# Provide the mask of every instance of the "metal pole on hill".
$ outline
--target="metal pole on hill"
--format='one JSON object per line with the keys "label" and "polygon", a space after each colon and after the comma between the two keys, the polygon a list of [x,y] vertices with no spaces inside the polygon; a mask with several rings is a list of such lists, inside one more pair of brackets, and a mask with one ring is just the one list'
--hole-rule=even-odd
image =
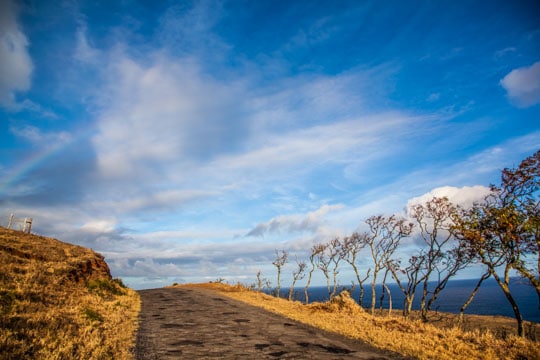
{"label": "metal pole on hill", "polygon": [[10,229],[11,229],[12,224],[14,219],[14,215],[15,214],[11,213],[9,219],[8,225],[7,228]]}
{"label": "metal pole on hill", "polygon": [[29,234],[31,233],[32,220],[34,219],[30,218],[25,218],[24,223],[23,233],[24,232],[25,232]]}

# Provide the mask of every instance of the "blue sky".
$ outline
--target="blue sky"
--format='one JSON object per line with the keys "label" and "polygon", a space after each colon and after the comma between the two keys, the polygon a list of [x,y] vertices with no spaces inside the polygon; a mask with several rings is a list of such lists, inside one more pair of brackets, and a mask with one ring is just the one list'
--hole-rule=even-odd
{"label": "blue sky", "polygon": [[[445,195],[463,205],[482,197],[490,183],[498,183],[501,168],[512,167],[540,148],[540,9],[536,1],[166,1],[0,1],[0,224],[6,225],[9,214],[34,218],[35,232],[92,248],[105,255],[113,274],[138,289],[185,281],[209,281],[221,277],[231,281],[252,282],[258,270],[274,281],[273,256],[276,248],[304,257],[313,244],[362,229],[364,219],[374,214],[404,214],[408,203]],[[349,283],[347,271],[343,270],[341,283]]]}

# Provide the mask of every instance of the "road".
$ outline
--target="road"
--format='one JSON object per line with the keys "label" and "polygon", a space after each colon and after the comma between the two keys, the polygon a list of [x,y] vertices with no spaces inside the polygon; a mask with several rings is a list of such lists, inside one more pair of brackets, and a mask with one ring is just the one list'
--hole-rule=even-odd
{"label": "road", "polygon": [[142,306],[140,318],[140,327],[135,351],[137,360],[172,359],[405,359],[405,357],[390,352],[379,350],[367,344],[315,328],[253,306],[248,305],[207,289],[193,288],[161,288],[140,291]]}
{"label": "road", "polygon": [[250,305],[231,299],[211,290],[196,288],[163,288],[140,291],[142,303],[139,334],[137,338],[136,359],[152,360],[157,359],[405,359],[397,354],[380,350],[364,343],[318,329]]}

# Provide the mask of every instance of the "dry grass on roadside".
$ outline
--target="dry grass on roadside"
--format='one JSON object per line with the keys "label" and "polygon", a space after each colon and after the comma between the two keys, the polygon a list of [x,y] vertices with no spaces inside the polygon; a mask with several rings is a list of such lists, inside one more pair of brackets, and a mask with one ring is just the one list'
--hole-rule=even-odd
{"label": "dry grass on roadside", "polygon": [[247,289],[239,285],[235,286],[215,283],[195,285],[218,291],[229,297],[251,304],[313,326],[338,333],[367,342],[379,348],[422,359],[521,359],[540,359],[540,343],[511,335],[504,339],[498,338],[488,331],[464,331],[456,327],[446,328],[439,328],[431,324],[394,317],[380,317],[370,315],[360,307],[345,292],[329,303],[315,303],[308,305],[277,298]]}
{"label": "dry grass on roadside", "polygon": [[105,264],[96,274],[92,268],[101,258],[90,250],[51,239],[0,228],[0,350],[0,359],[131,359],[137,327],[137,317],[140,310],[140,300],[136,292],[123,286],[121,281],[111,279]]}

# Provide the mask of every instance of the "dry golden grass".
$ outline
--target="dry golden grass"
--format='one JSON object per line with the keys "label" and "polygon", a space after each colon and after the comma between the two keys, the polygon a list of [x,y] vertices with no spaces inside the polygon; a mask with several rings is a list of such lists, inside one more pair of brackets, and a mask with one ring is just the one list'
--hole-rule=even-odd
{"label": "dry golden grass", "polygon": [[0,228],[0,359],[131,359],[136,335],[138,314],[140,310],[140,300],[136,292],[123,286],[120,281],[111,279],[106,265],[101,257],[88,249],[68,244],[52,239]]}
{"label": "dry golden grass", "polygon": [[539,343],[512,335],[508,336],[504,339],[498,338],[488,331],[464,331],[457,327],[443,328],[419,321],[407,320],[400,317],[385,317],[373,316],[362,309],[344,292],[330,303],[315,303],[308,305],[277,298],[247,289],[239,285],[233,286],[216,283],[205,284],[189,285],[212,289],[232,298],[251,304],[313,326],[367,342],[379,348],[422,359],[518,359],[540,359],[540,348]]}

